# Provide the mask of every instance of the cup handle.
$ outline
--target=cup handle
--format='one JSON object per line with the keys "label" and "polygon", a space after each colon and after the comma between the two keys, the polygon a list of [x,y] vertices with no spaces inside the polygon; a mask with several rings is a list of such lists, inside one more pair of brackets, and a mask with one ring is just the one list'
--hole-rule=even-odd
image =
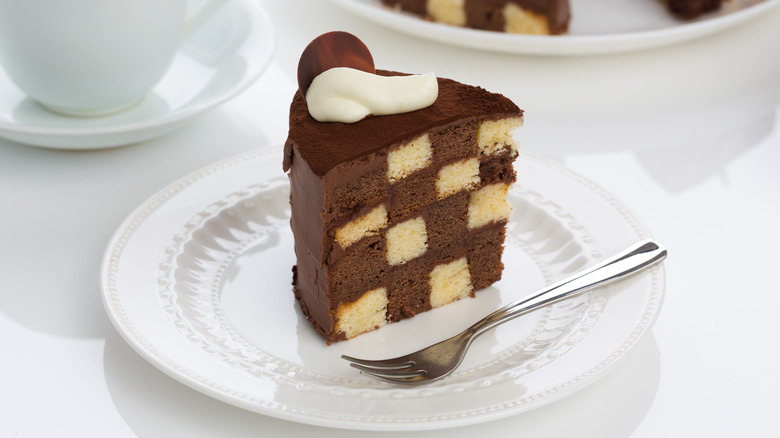
{"label": "cup handle", "polygon": [[209,0],[195,12],[185,21],[183,31],[182,40],[186,40],[198,29],[204,24],[230,0]]}

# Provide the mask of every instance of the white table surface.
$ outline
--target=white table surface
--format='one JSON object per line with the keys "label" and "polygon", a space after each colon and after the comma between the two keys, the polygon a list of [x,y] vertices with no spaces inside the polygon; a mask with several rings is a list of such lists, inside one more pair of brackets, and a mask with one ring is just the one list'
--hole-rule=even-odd
{"label": "white table surface", "polygon": [[254,87],[169,136],[122,148],[84,152],[49,150],[0,141],[0,432],[2,437],[138,437],[365,436],[369,433],[314,427],[267,417],[224,404],[177,382],[145,361],[120,337],[106,317],[100,299],[99,268],[105,246],[118,225],[138,204],[168,183],[211,162],[263,145],[281,145],[286,136],[288,104],[294,90],[297,59],[304,46],[319,33],[339,29],[358,34],[371,48],[378,66],[405,71],[429,71],[504,93],[526,111],[526,123],[518,136],[524,149],[554,159],[601,185],[629,206],[668,249],[666,300],[654,329],[613,372],[579,392],[544,407],[506,419],[454,429],[402,433],[409,437],[538,437],[780,436],[778,419],[780,383],[776,342],[780,297],[776,274],[780,261],[780,8],[730,31],[689,43],[643,52],[607,56],[546,58],[486,53],[418,40],[370,24],[324,1],[262,1],[274,22],[278,48],[269,68]]}

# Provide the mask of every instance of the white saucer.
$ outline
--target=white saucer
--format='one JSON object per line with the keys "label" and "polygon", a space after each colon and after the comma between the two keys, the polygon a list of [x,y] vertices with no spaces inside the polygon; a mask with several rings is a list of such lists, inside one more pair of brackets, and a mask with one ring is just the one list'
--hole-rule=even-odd
{"label": "white saucer", "polygon": [[569,34],[560,36],[521,35],[469,29],[435,23],[404,13],[398,13],[382,6],[380,0],[333,0],[340,6],[366,19],[391,29],[417,37],[433,41],[468,48],[496,52],[520,54],[568,56],[573,55],[591,55],[634,51],[671,45],[723,31],[758,16],[776,6],[780,5],[780,0],[733,0],[726,2],[720,11],[703,15],[694,21],[685,21],[674,18],[659,2],[651,0],[571,0],[572,16]]}
{"label": "white saucer", "polygon": [[270,20],[265,11],[254,0],[236,0],[228,4],[184,44],[174,60],[170,69],[158,85],[136,106],[115,115],[95,118],[80,118],[63,116],[48,111],[27,97],[13,85],[4,73],[0,70],[0,137],[28,145],[65,149],[91,149],[121,146],[150,139],[171,132],[196,116],[232,98],[256,81],[269,63],[274,49],[274,36]]}

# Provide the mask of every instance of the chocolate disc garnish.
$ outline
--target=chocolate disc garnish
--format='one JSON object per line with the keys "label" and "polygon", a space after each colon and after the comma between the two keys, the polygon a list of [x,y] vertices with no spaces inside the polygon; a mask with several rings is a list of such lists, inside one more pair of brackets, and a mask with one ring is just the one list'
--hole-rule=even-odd
{"label": "chocolate disc garnish", "polygon": [[375,74],[373,58],[369,50],[359,38],[347,32],[335,31],[323,34],[313,40],[303,51],[298,64],[297,76],[299,88],[305,99],[308,89],[315,77],[327,70],[337,67],[347,67]]}

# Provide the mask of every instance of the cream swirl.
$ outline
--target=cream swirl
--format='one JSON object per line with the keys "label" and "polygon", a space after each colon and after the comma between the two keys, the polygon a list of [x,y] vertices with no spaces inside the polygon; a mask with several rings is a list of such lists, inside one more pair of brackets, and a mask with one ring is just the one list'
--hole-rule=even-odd
{"label": "cream swirl", "polygon": [[305,96],[309,111],[313,118],[320,122],[337,122],[352,123],[357,122],[370,115],[385,115],[409,112],[431,106],[438,96],[438,82],[434,73],[404,76],[382,76],[355,69],[343,67],[335,67],[327,70],[316,76],[312,81]]}

